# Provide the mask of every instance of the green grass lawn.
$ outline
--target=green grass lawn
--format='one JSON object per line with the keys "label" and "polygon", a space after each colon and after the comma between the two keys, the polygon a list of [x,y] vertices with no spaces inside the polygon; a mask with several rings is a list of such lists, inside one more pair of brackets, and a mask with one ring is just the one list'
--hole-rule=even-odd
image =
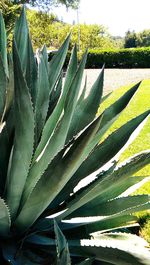
{"label": "green grass lawn", "polygon": [[[142,113],[149,109],[150,109],[150,80],[144,80],[141,84],[139,89],[132,100],[130,102],[126,109],[122,112],[119,118],[113,125],[110,129],[108,134],[109,134],[113,131],[118,128],[129,120]],[[132,155],[147,149],[150,149],[150,116],[140,133],[130,146],[127,148],[121,156],[120,159],[122,161],[126,159]],[[129,89],[132,85],[128,86],[122,87],[113,92],[109,98],[105,101],[102,104],[99,110],[100,113],[107,107],[117,100],[121,95]],[[150,244],[150,210],[149,213],[141,213],[138,215],[142,223],[144,219],[144,223],[142,228],[141,229],[141,233],[149,242]],[[150,182],[149,182],[145,184],[135,193],[142,194],[150,194]],[[150,176],[150,165],[148,165],[141,170],[136,173],[135,175],[139,176],[143,175],[148,176]]]}

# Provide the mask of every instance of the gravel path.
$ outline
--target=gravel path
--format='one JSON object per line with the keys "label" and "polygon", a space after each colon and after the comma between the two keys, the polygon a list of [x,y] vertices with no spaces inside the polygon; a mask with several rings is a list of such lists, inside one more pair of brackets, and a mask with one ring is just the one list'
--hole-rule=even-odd
{"label": "gravel path", "polygon": [[[106,94],[122,86],[138,82],[144,79],[150,79],[150,69],[105,69],[104,82],[104,94]],[[90,88],[96,79],[100,71],[100,69],[86,69],[85,72],[86,75],[87,73],[87,84],[88,88]]]}

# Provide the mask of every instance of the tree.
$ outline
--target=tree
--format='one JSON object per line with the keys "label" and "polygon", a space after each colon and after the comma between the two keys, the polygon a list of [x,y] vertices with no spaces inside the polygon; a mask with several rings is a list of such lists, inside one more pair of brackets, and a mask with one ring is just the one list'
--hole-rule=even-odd
{"label": "tree", "polygon": [[150,46],[150,30],[148,29],[137,33],[133,31],[129,31],[126,33],[125,40],[125,48],[143,47],[147,47]]}
{"label": "tree", "polygon": [[137,39],[136,33],[133,31],[132,32],[128,30],[126,33],[125,40],[125,42],[124,47],[127,48],[133,48],[137,47],[136,39]]}
{"label": "tree", "polygon": [[150,30],[148,29],[146,30],[145,30],[141,32],[137,33],[137,46],[140,47],[146,47],[150,46]]}
{"label": "tree", "polygon": [[21,8],[20,10],[20,5],[15,5],[9,0],[1,0],[0,3],[0,10],[3,14],[3,15],[5,21],[7,32],[8,33],[10,32],[16,19],[16,18],[20,12]]}
{"label": "tree", "polygon": [[55,15],[46,13],[41,11],[37,12],[33,10],[27,10],[27,16],[29,24],[30,32],[34,49],[39,48],[37,47],[42,47],[43,43],[46,44],[47,47],[51,49],[58,48],[67,35],[71,30],[71,25],[65,24],[60,22],[58,18]]}
{"label": "tree", "polygon": [[[55,15],[50,14],[43,12],[39,12],[31,10],[27,10],[27,14],[30,30],[33,45],[35,49],[42,46],[44,42],[48,49],[57,49],[67,36],[68,32],[72,32],[71,37],[70,48],[72,48],[74,44],[78,42],[78,25],[73,25],[61,22]],[[92,25],[80,24],[80,47],[83,52],[86,48],[93,49],[102,49],[113,48],[115,47],[114,42],[108,32],[106,28],[102,25]]]}
{"label": "tree", "polygon": [[66,5],[67,8],[71,7],[72,8],[77,8],[78,4],[79,4],[80,0],[1,0],[0,3],[0,10],[2,11],[4,18],[6,26],[7,32],[11,32],[12,29],[14,25],[16,18],[20,12],[21,8],[21,4],[29,4],[33,6],[37,6],[40,10],[48,10],[53,6],[57,6],[61,4]]}
{"label": "tree", "polygon": [[72,8],[77,8],[79,4],[80,0],[10,0],[15,4],[26,4],[24,3],[30,4],[34,6],[37,6],[41,8],[51,8],[52,6],[56,6],[60,4],[66,5],[67,8],[71,7]]}

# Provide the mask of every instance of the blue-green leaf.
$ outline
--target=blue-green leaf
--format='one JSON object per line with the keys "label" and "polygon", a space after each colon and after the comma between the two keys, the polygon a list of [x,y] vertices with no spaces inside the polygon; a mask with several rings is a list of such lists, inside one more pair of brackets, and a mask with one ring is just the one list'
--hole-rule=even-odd
{"label": "blue-green leaf", "polygon": [[1,150],[0,155],[0,195],[2,196],[4,192],[4,188],[5,186],[7,173],[10,154],[12,147],[13,143],[14,125],[14,121],[13,110],[11,110],[8,114],[7,118],[5,121],[5,125],[0,135],[0,146]]}
{"label": "blue-green leaf", "polygon": [[8,208],[5,203],[3,199],[0,198],[0,234],[1,236],[5,236],[8,235],[8,234],[10,230],[11,221],[10,218],[10,214]]}
{"label": "blue-green leaf", "polygon": [[104,69],[105,68],[103,68],[99,75],[97,79],[91,88],[89,93],[87,97],[85,99],[81,100],[81,97],[79,100],[76,107],[72,120],[68,134],[67,138],[68,140],[70,139],[80,131],[84,128],[94,119],[99,107],[103,90],[103,89]]}
{"label": "blue-green leaf", "polygon": [[[60,191],[71,177],[86,157],[90,153],[94,146],[91,144],[91,140],[95,135],[100,125],[101,117],[99,117],[88,127],[86,129],[77,139],[75,139],[72,145],[68,151],[64,155],[64,151],[56,156],[50,165],[45,173],[40,179],[31,193],[25,202],[19,215],[16,221],[16,226],[21,230],[27,229],[38,217],[47,207],[53,200]],[[38,196],[39,192],[42,193],[40,197]],[[59,157],[59,163],[57,162]]]}
{"label": "blue-green leaf", "polygon": [[57,256],[57,264],[60,265],[71,265],[71,261],[68,247],[68,244],[65,237],[58,226],[55,220],[54,222],[54,229],[56,237]]}
{"label": "blue-green leaf", "polygon": [[132,157],[127,160],[126,164],[117,168],[112,172],[109,173],[109,171],[102,174],[102,173],[98,174],[96,179],[87,186],[85,186],[82,190],[77,193],[76,194],[75,198],[67,205],[68,210],[64,213],[58,218],[63,218],[67,216],[74,211],[82,206],[95,199],[99,199],[100,198],[104,200],[110,199],[114,198],[114,192],[117,191],[117,187],[119,184],[120,186],[122,181],[126,180],[127,183],[129,177],[146,165],[150,163],[150,153],[149,151],[145,152],[137,154],[137,155]]}
{"label": "blue-green leaf", "polygon": [[77,68],[77,53],[76,46],[75,46],[72,52],[72,53],[68,67],[66,77],[62,95],[57,105],[52,114],[48,119],[44,127],[42,135],[41,140],[36,150],[34,155],[33,162],[35,162],[35,161],[43,150],[47,143],[51,135],[57,124],[61,114],[64,108],[65,101],[73,79],[75,75]]}
{"label": "blue-green leaf", "polygon": [[117,214],[113,216],[111,216],[99,218],[96,220],[89,221],[85,219],[84,222],[82,222],[80,226],[76,227],[73,227],[72,225],[72,229],[66,230],[65,229],[65,233],[68,239],[76,239],[89,238],[91,234],[96,233],[94,232],[103,233],[109,231],[116,230],[125,227],[135,226],[135,225],[137,222],[137,217],[130,215]]}
{"label": "blue-green leaf", "polygon": [[150,196],[146,195],[138,195],[136,196],[122,197],[107,201],[103,203],[102,204],[100,200],[97,201],[97,204],[95,200],[95,205],[90,205],[90,201],[89,203],[73,212],[69,217],[69,218],[78,217],[100,216],[104,216],[113,215],[119,213],[129,214],[132,213],[143,210],[143,207],[145,211],[146,207],[147,207],[148,210],[150,207]]}
{"label": "blue-green leaf", "polygon": [[85,260],[75,265],[92,265],[92,264],[94,260],[94,258],[89,258]]}
{"label": "blue-green leaf", "polygon": [[47,72],[48,74],[48,55],[46,45],[44,45],[41,51],[41,52],[43,56],[44,61]]}
{"label": "blue-green leaf", "polygon": [[49,86],[50,93],[54,87],[57,80],[62,70],[62,68],[64,64],[66,57],[68,49],[70,38],[70,34],[66,39],[63,44],[58,51],[53,57],[49,64],[49,79],[50,87]]}
{"label": "blue-green leaf", "polygon": [[129,138],[134,131],[145,118],[149,115],[149,111],[147,111],[128,122],[110,135],[110,136],[106,138],[107,139],[97,146],[95,148],[72,177],[61,192],[55,199],[53,203],[54,207],[55,206],[62,202],[70,197],[70,195],[73,191],[73,190],[79,182],[81,180],[92,173],[100,168],[104,165],[116,155],[127,142]]}
{"label": "blue-green leaf", "polygon": [[45,236],[37,235],[36,234],[34,235],[28,236],[25,240],[25,242],[27,242],[31,244],[39,245],[50,246],[55,246],[55,240]]}
{"label": "blue-green leaf", "polygon": [[4,67],[1,54],[0,55],[0,122],[3,118],[3,116],[5,111],[6,95],[7,79],[7,78]]}
{"label": "blue-green leaf", "polygon": [[[7,42],[6,33],[4,21],[1,11],[0,12],[0,53],[2,61],[4,68],[5,73],[8,78],[9,75],[8,69],[7,54]],[[1,61],[0,63],[1,65]]]}
{"label": "blue-green leaf", "polygon": [[74,240],[68,241],[69,245],[70,252],[75,255],[78,256],[76,255],[83,257],[93,257],[93,255],[98,262],[98,264],[107,265],[105,264],[126,265],[130,265],[128,264],[137,265],[149,265],[150,255],[148,248],[147,250],[148,245],[146,241],[141,238],[131,234],[111,233],[112,234],[101,235],[97,238],[89,240],[84,240],[84,239],[80,241]]}
{"label": "blue-green leaf", "polygon": [[[13,64],[12,55],[10,54],[8,54],[8,63],[9,75],[9,79],[7,81],[7,88],[6,97],[5,112],[4,114],[7,115],[12,105],[14,96],[14,71]],[[5,120],[5,117],[4,118]]]}
{"label": "blue-green leaf", "polygon": [[35,185],[42,175],[52,160],[63,147],[65,144],[66,139],[70,124],[75,108],[81,83],[82,79],[83,71],[85,66],[87,54],[85,54],[82,61],[70,86],[70,89],[67,96],[67,103],[65,107],[64,114],[60,121],[59,122],[52,136],[48,141],[46,146],[41,154],[32,166],[30,170],[28,179],[27,180],[25,188],[23,197],[23,201],[25,201],[28,197],[35,186]]}
{"label": "blue-green leaf", "polygon": [[45,64],[43,56],[40,53],[38,56],[38,89],[36,98],[35,109],[35,122],[36,126],[35,130],[36,138],[36,142],[38,142],[40,136],[44,126],[48,110],[49,102],[49,84],[48,75]]}
{"label": "blue-green leaf", "polygon": [[34,116],[30,96],[28,90],[21,68],[21,64],[19,58],[18,53],[15,42],[13,44],[14,72],[15,82],[15,106],[14,110],[15,126],[15,133],[14,146],[12,156],[10,163],[10,170],[7,177],[6,188],[6,199],[9,206],[12,218],[15,218],[20,202],[25,183],[27,177],[32,156],[34,139]]}
{"label": "blue-green leaf", "polygon": [[30,91],[33,103],[35,105],[36,98],[37,94],[37,67],[31,42],[29,35],[29,31],[26,16],[25,11],[25,7],[23,7],[22,10],[20,17],[17,19],[15,27],[14,36],[18,51],[21,63],[22,70],[24,74],[29,90]]}

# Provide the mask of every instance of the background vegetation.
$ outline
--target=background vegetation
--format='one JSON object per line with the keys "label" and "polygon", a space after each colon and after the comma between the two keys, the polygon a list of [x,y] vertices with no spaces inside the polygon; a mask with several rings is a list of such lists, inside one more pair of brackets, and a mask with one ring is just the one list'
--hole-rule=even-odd
{"label": "background vegetation", "polygon": [[[57,49],[64,40],[68,32],[72,32],[72,35],[70,47],[71,49],[75,42],[78,43],[78,29],[79,31],[78,25],[73,25],[67,24],[59,20],[56,16],[52,14],[50,15],[46,13],[39,12],[28,10],[27,15],[31,36],[33,43],[34,48],[41,47],[44,42],[49,49]],[[116,41],[112,39],[110,35],[105,27],[101,25],[90,25],[80,24],[80,47],[82,51],[88,48],[102,48],[100,49],[115,48],[116,46]]]}
{"label": "background vegetation", "polygon": [[32,9],[28,10],[28,19],[30,24],[30,28],[33,44],[35,49],[45,43],[49,49],[57,49],[64,40],[68,32],[72,30],[72,41],[70,47],[71,48],[74,42],[79,43],[78,38],[80,34],[80,46],[81,51],[85,50],[86,48],[99,50],[98,49],[104,50],[109,49],[131,48],[148,47],[150,46],[150,29],[143,30],[142,32],[136,32],[128,30],[124,38],[117,36],[111,36],[108,31],[106,27],[102,25],[75,25],[67,24],[62,21],[53,14],[50,13],[52,6],[57,6],[63,3],[68,8],[77,8],[80,0],[19,0],[0,0],[0,10],[2,10],[6,25],[8,34],[10,34],[9,40],[11,39],[12,33],[11,31],[13,27],[16,18],[20,12],[21,8],[21,4],[29,4],[38,8],[39,12],[31,10]]}
{"label": "background vegetation", "polygon": [[150,45],[150,29],[148,29],[137,33],[133,31],[127,31],[125,38],[125,40],[124,47],[127,48],[144,47],[149,47]]}
{"label": "background vegetation", "polygon": [[105,63],[106,68],[149,68],[150,64],[150,47],[146,47],[148,48],[137,48],[115,49],[109,50],[111,49],[103,50],[97,49],[89,50],[89,51],[86,68],[100,68]]}

